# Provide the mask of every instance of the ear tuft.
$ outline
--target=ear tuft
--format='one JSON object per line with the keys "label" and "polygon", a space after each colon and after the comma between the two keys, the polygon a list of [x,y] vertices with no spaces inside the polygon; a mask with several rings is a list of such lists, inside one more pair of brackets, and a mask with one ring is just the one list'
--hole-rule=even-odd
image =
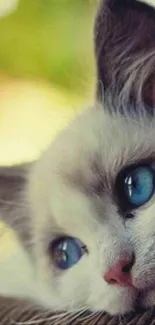
{"label": "ear tuft", "polygon": [[[147,4],[146,3],[134,0],[105,0],[101,2],[98,12],[95,25],[95,48],[98,80],[97,87],[97,97],[101,102],[104,88],[104,97],[105,101],[110,97],[119,104],[119,110],[121,105],[126,105],[130,104],[130,109],[135,110],[142,105],[150,114],[154,113],[155,103],[155,0],[146,0]],[[154,6],[148,5],[148,1],[154,3]]]}

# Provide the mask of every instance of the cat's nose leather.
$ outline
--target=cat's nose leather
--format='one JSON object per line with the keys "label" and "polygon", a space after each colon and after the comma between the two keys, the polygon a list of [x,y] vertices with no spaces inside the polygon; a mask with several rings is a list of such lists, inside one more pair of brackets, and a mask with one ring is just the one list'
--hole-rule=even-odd
{"label": "cat's nose leather", "polygon": [[132,281],[131,272],[130,272],[133,265],[133,259],[122,259],[124,260],[120,260],[111,268],[110,268],[104,276],[104,280],[109,284],[116,284],[118,285],[127,287],[132,286]]}

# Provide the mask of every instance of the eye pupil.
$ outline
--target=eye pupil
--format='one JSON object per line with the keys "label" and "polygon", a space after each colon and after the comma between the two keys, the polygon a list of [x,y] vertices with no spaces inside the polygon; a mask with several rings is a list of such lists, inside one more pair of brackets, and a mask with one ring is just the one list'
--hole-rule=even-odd
{"label": "eye pupil", "polygon": [[132,184],[135,189],[137,188],[137,185],[135,180],[133,180]]}
{"label": "eye pupil", "polygon": [[151,198],[154,192],[155,186],[155,173],[153,169],[152,169],[150,165],[141,165],[134,167],[136,166],[129,167],[119,174],[117,178],[116,183],[117,194],[119,198],[120,204],[125,210],[129,210],[137,208],[143,205],[148,202]]}

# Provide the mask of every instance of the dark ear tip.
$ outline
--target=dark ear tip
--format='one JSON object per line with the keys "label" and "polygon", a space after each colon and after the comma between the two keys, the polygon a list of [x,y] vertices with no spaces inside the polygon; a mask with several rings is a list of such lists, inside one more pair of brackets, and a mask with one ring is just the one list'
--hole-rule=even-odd
{"label": "dark ear tip", "polygon": [[99,11],[102,15],[101,11],[105,11],[106,9],[107,8],[111,10],[112,12],[121,10],[121,11],[128,8],[136,9],[141,11],[146,10],[154,9],[153,5],[146,3],[140,0],[101,0],[100,2],[100,6]]}
{"label": "dark ear tip", "polygon": [[120,5],[122,8],[122,6],[124,7],[128,5],[133,5],[138,1],[134,0],[105,0],[104,3],[104,5],[112,9],[112,8],[116,8],[118,7],[119,9]]}
{"label": "dark ear tip", "polygon": [[154,4],[147,0],[101,0],[95,23],[94,35],[97,75],[97,93],[96,95],[99,100],[102,100],[104,92],[104,102],[109,98],[115,101],[120,105],[124,105],[124,102],[133,107],[139,107],[139,103],[148,106],[152,109],[155,105],[155,8]]}

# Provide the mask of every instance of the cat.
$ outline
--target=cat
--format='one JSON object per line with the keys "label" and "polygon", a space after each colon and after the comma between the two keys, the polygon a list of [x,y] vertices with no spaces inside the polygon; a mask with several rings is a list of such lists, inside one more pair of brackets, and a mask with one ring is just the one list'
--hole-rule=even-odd
{"label": "cat", "polygon": [[[95,311],[105,311],[111,314],[123,314],[129,312],[139,306],[145,307],[154,305],[155,299],[155,152],[155,10],[153,5],[135,0],[105,0],[100,3],[95,22],[94,34],[97,88],[95,100],[91,107],[79,114],[57,137],[50,147],[39,160],[29,165],[1,169],[0,186],[1,200],[0,215],[17,233],[24,255],[20,260],[19,267],[20,271],[12,281],[10,271],[6,266],[0,269],[0,281],[5,284],[0,286],[0,294],[29,298],[54,311],[61,310],[74,311],[88,309]],[[13,257],[13,269],[17,263]],[[5,285],[7,277],[10,285]]]}

